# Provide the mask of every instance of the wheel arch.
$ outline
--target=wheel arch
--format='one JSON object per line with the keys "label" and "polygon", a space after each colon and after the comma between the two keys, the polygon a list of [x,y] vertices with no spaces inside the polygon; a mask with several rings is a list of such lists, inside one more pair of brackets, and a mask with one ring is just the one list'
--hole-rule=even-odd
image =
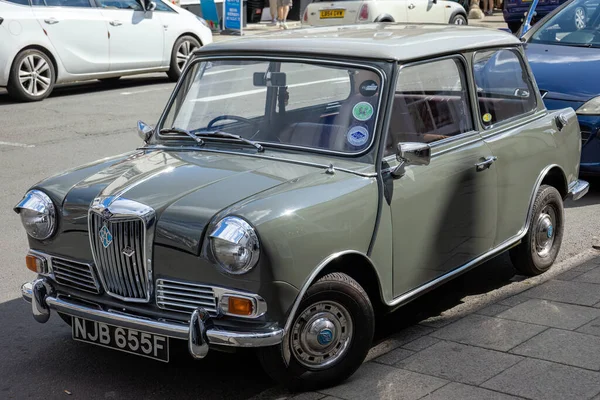
{"label": "wheel arch", "polygon": [[374,22],[395,22],[395,20],[390,14],[384,13],[382,14],[381,14],[374,19]]}
{"label": "wheel arch", "polygon": [[[535,202],[536,195],[542,184],[548,184],[555,187],[559,192],[563,198],[564,201],[568,195],[568,186],[566,176],[562,167],[557,164],[551,164],[544,168],[539,175],[533,187],[529,202],[527,217],[527,219],[524,226],[519,233],[519,236],[524,236],[528,230],[533,217],[533,209]],[[553,186],[558,185],[559,187]]]}
{"label": "wheel arch", "polygon": [[55,83],[58,82],[59,72],[59,68],[58,64],[57,59],[54,54],[50,50],[45,47],[41,45],[35,44],[32,44],[25,46],[18,51],[15,55],[10,65],[10,70],[11,72],[18,55],[24,51],[34,49],[39,51],[43,53],[48,56],[54,68],[55,76]]}
{"label": "wheel arch", "polygon": [[448,23],[451,24],[454,17],[458,15],[462,15],[465,19],[467,26],[468,24],[468,16],[464,10],[460,9],[455,9],[451,14],[448,20]]}

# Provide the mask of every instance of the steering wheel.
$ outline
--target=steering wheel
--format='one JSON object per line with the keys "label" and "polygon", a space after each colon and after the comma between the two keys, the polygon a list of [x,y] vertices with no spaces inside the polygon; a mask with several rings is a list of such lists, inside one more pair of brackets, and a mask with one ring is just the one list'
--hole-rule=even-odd
{"label": "steering wheel", "polygon": [[222,115],[212,119],[207,125],[207,129],[210,130],[215,123],[219,121],[225,120],[229,120],[246,123],[247,124],[255,126],[258,130],[259,124],[256,122],[243,117],[232,115]]}

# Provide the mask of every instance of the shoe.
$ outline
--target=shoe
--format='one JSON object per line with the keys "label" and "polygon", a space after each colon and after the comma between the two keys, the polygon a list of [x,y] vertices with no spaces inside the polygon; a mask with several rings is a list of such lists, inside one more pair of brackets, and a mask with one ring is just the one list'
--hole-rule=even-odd
{"label": "shoe", "polygon": [[289,28],[286,22],[283,22],[282,25],[283,29],[288,30],[286,29],[290,29]]}
{"label": "shoe", "polygon": [[273,20],[268,24],[266,25],[269,26],[276,26],[278,25],[278,21],[274,20]]}

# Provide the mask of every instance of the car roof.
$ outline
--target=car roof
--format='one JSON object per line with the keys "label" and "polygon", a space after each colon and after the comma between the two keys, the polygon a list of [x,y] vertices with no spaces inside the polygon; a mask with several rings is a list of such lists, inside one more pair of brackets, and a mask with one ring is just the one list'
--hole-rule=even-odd
{"label": "car roof", "polygon": [[521,43],[514,35],[497,29],[469,26],[458,26],[450,24],[417,24],[372,23],[296,29],[273,32],[258,35],[244,36],[238,39],[214,42],[195,51],[199,54],[218,52],[233,52],[237,53],[250,52],[266,52],[321,55],[327,57],[334,56],[403,61],[490,47],[520,45]]}

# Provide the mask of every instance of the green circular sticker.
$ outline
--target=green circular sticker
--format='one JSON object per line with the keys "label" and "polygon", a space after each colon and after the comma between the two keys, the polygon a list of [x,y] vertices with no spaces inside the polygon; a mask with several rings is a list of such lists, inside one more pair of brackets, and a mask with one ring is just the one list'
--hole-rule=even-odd
{"label": "green circular sticker", "polygon": [[369,120],[372,116],[374,112],[373,108],[371,104],[367,102],[358,102],[353,108],[352,113],[354,118],[360,121],[365,121]]}

